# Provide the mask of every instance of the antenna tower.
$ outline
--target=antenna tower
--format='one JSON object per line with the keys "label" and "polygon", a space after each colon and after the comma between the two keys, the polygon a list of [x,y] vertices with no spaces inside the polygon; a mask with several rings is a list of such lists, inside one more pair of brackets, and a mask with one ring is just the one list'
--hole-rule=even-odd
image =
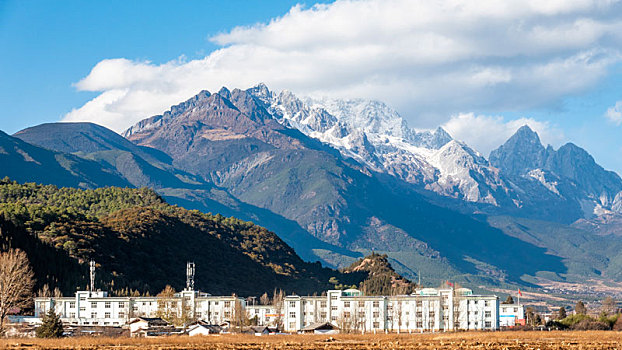
{"label": "antenna tower", "polygon": [[195,266],[194,262],[187,262],[187,270],[186,272],[187,274],[186,289],[190,291],[194,290],[194,284],[195,270]]}
{"label": "antenna tower", "polygon": [[89,266],[90,264],[90,291],[92,292],[94,291],[95,277],[95,262],[92,260],[91,259]]}

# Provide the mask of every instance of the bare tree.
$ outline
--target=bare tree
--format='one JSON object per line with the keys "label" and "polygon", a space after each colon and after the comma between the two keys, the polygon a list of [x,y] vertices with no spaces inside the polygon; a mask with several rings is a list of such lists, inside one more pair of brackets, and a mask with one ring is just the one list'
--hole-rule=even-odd
{"label": "bare tree", "polygon": [[51,297],[52,293],[51,292],[48,284],[46,284],[37,292],[36,296],[46,298]]}
{"label": "bare tree", "polygon": [[174,288],[167,284],[164,289],[157,295],[158,299],[158,306],[156,316],[161,318],[165,320],[170,323],[172,323],[176,321],[178,315],[178,311],[177,300],[175,297],[176,292]]}
{"label": "bare tree", "polygon": [[245,311],[241,301],[236,298],[233,304],[233,308],[231,317],[230,322],[231,326],[238,332],[242,330],[242,327],[249,325],[249,319],[247,314]]}
{"label": "bare tree", "polygon": [[28,258],[24,252],[18,249],[11,249],[0,254],[0,333],[3,329],[4,321],[9,312],[21,308],[28,307],[32,300],[34,281],[34,274],[29,264]]}
{"label": "bare tree", "polygon": [[270,303],[270,299],[267,293],[263,293],[265,294],[262,294],[259,300],[260,304],[263,305],[269,305]]}
{"label": "bare tree", "polygon": [[276,315],[275,320],[275,326],[282,330],[283,327],[283,322],[284,304],[285,292],[281,289],[277,290],[276,287],[273,294],[273,303]]}
{"label": "bare tree", "polygon": [[608,315],[615,313],[616,309],[616,302],[610,295],[603,300],[602,305],[602,312]]}

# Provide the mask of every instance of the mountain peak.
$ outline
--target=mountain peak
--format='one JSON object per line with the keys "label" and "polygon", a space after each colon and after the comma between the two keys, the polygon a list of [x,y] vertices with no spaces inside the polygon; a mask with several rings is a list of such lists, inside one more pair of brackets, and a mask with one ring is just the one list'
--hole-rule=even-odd
{"label": "mountain peak", "polygon": [[527,140],[531,140],[535,143],[537,143],[541,144],[538,134],[534,131],[526,124],[525,124],[518,129],[512,137],[515,137]]}
{"label": "mountain peak", "polygon": [[218,91],[218,95],[219,95],[227,99],[231,99],[231,91],[227,88],[224,86]]}
{"label": "mountain peak", "polygon": [[542,166],[546,155],[546,150],[542,144],[537,133],[532,130],[529,126],[523,125],[501,146],[490,153],[490,163],[494,166],[510,174],[515,174],[520,175]]}

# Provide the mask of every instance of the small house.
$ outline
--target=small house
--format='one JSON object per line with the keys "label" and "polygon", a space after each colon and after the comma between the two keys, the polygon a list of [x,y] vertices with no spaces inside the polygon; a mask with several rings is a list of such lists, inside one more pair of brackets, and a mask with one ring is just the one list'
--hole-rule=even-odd
{"label": "small house", "polygon": [[219,334],[222,332],[222,328],[218,325],[214,325],[201,321],[200,321],[188,327],[187,332],[189,336],[197,336],[201,335],[205,336],[208,335]]}
{"label": "small house", "polygon": [[329,322],[317,322],[319,323],[314,323],[302,328],[300,331],[302,333],[327,334],[335,334],[339,333],[339,329],[334,325]]}
{"label": "small house", "polygon": [[169,323],[164,320],[160,318],[154,318],[140,317],[130,320],[129,325],[130,333],[132,337],[138,335],[139,331],[148,329],[153,330],[160,328],[164,328],[169,327]]}

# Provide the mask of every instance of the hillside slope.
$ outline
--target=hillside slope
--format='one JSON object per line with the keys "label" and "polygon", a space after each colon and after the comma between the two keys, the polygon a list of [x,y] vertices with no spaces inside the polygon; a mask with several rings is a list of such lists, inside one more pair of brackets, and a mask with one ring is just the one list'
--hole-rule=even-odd
{"label": "hillside slope", "polygon": [[79,286],[85,288],[86,262],[92,258],[100,265],[98,286],[113,289],[130,288],[157,294],[167,283],[178,289],[183,288],[185,281],[184,268],[186,261],[193,261],[197,264],[196,286],[207,292],[221,294],[259,295],[277,288],[302,294],[320,292],[329,287],[328,281],[331,276],[355,283],[361,282],[361,275],[343,275],[337,271],[325,268],[316,263],[306,263],[274,233],[249,222],[187,210],[167,204],[153,191],[146,189],[101,188],[94,190],[82,190],[30,184],[22,185],[4,178],[0,183],[0,227],[2,248],[12,247],[24,249],[32,263],[38,285],[47,284],[60,287],[64,292],[70,292]]}
{"label": "hillside slope", "polygon": [[391,265],[388,259],[387,255],[382,255],[374,253],[358,260],[348,267],[341,271],[348,273],[366,272],[368,276],[362,283],[361,281],[359,288],[363,291],[365,295],[398,295],[409,294],[414,292],[416,285],[396,272]]}
{"label": "hillside slope", "polygon": [[24,142],[18,138],[12,137],[0,131],[0,154],[1,174],[20,181],[28,181],[83,188],[95,188],[108,185],[125,187],[130,185],[123,177],[112,168],[103,166],[99,163],[68,154],[49,150]]}

